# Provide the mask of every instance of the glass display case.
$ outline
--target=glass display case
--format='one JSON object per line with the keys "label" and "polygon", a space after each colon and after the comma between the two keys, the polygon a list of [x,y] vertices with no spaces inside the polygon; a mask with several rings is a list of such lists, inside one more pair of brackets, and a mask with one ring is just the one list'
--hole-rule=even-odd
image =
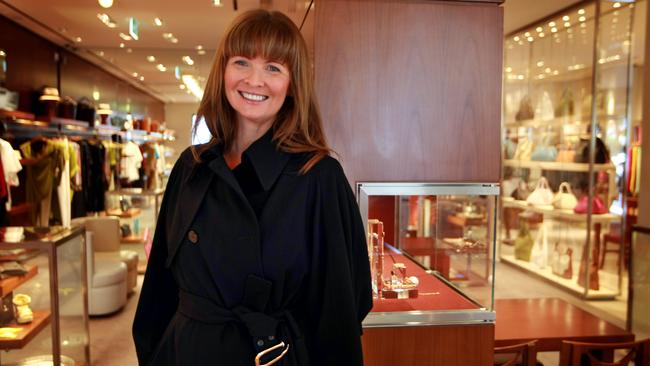
{"label": "glass display case", "polygon": [[495,229],[496,222],[495,218],[499,188],[498,184],[441,184],[419,183],[357,183],[357,192],[362,218],[367,224],[367,242],[372,275],[374,298],[372,311],[364,321],[364,328],[406,325],[433,325],[491,323],[495,318],[493,310]]}
{"label": "glass display case", "polygon": [[138,267],[138,272],[143,274],[146,267],[146,261],[148,257],[145,252],[146,246],[151,244],[164,191],[164,189],[150,190],[144,190],[140,188],[120,188],[122,189],[107,192],[106,199],[106,214],[120,217],[121,231],[122,238],[121,241],[123,249],[133,250],[137,252],[139,260]]}
{"label": "glass display case", "polygon": [[83,228],[54,227],[42,228],[20,227],[0,228],[0,259],[2,307],[0,317],[0,347],[4,352],[0,356],[0,364],[24,365],[31,364],[90,365],[88,315],[86,254]]}
{"label": "glass display case", "polygon": [[634,226],[633,231],[631,253],[630,271],[627,328],[636,335],[637,339],[644,339],[650,337],[650,314],[647,310],[650,306],[650,268],[647,264],[650,260],[650,228],[643,226]]}
{"label": "glass display case", "polygon": [[581,3],[506,36],[504,65],[503,160],[502,200],[500,205],[499,260],[540,276],[584,298],[612,299],[621,293],[623,252],[604,258],[607,243],[629,236],[624,222],[636,219],[627,213],[632,192],[629,188],[627,157],[630,147],[631,28],[635,3],[594,1]]}

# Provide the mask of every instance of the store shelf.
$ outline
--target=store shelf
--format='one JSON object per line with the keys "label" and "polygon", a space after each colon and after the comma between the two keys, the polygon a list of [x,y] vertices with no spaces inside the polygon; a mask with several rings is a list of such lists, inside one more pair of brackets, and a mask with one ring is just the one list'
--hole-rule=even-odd
{"label": "store shelf", "polygon": [[27,272],[24,276],[15,276],[0,280],[0,297],[3,297],[11,292],[20,285],[34,277],[38,272],[38,267],[31,265],[25,265]]}
{"label": "store shelf", "polygon": [[[551,206],[547,207],[534,206],[529,204],[525,201],[515,200],[510,201],[508,200],[503,200],[502,203],[503,207],[520,208],[520,209],[543,214],[545,218],[553,218],[576,222],[587,222],[588,215],[584,214],[578,214],[570,210],[564,210],[552,208]],[[592,223],[608,223],[614,221],[621,221],[621,216],[609,213],[607,214],[592,214],[591,219]]]}
{"label": "store shelf", "polygon": [[0,349],[6,350],[13,349],[21,349],[26,345],[42,330],[50,323],[51,317],[51,313],[48,311],[33,311],[34,318],[32,322],[27,324],[17,324],[13,323],[5,326],[11,328],[20,328],[21,330],[17,333],[15,338],[4,338],[0,337]]}
{"label": "store shelf", "polygon": [[[531,119],[519,121],[509,121],[504,123],[504,128],[517,128],[521,127],[528,128],[538,128],[561,127],[567,125],[574,125],[578,124],[583,125],[589,125],[592,121],[591,115],[580,116],[574,115],[569,115],[546,120],[538,119]],[[614,114],[612,115],[602,114],[597,115],[599,120],[621,120],[625,118],[625,116],[622,112],[621,114]]]}
{"label": "store shelf", "polygon": [[[529,161],[509,159],[503,161],[503,165],[506,166],[520,168],[528,168],[530,169],[535,168],[543,170],[565,171],[570,172],[590,172],[590,167],[588,163],[574,163],[556,162],[534,161]],[[615,167],[611,164],[593,164],[593,171],[615,171]]]}
{"label": "store shelf", "polygon": [[126,211],[122,211],[121,209],[107,209],[106,211],[106,215],[111,216],[116,216],[120,218],[132,218],[140,215],[141,213],[141,209],[137,208],[131,208]]}
{"label": "store shelf", "polygon": [[[552,273],[551,267],[541,268],[538,267],[532,263],[521,260],[515,259],[514,256],[502,254],[500,258],[502,262],[506,263],[527,271],[552,282],[562,287],[579,296],[584,296],[584,288],[577,283],[578,271],[575,265],[572,279],[566,279]],[[586,298],[592,300],[613,300],[619,294],[614,290],[601,287],[599,290],[590,289]]]}

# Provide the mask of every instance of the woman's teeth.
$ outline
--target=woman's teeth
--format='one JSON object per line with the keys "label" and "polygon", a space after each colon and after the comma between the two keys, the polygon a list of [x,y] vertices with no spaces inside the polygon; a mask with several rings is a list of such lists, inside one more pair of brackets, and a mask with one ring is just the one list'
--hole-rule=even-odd
{"label": "woman's teeth", "polygon": [[263,101],[267,99],[268,97],[266,96],[253,94],[244,92],[240,92],[240,93],[245,99],[253,101]]}

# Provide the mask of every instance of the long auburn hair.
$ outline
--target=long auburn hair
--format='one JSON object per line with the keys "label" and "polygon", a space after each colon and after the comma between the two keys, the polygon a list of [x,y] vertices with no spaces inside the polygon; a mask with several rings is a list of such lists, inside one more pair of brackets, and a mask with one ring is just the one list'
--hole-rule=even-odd
{"label": "long auburn hair", "polygon": [[228,102],[224,88],[224,75],[227,62],[231,57],[240,56],[251,58],[260,57],[285,64],[290,71],[290,83],[286,98],[273,123],[273,140],[282,151],[293,153],[311,153],[311,157],[302,167],[299,173],[304,174],[321,159],[329,154],[331,150],[327,144],[323,131],[322,122],[314,91],[314,74],[310,62],[306,44],[297,27],[287,16],[279,12],[259,9],[245,12],[236,19],[227,30],[218,47],[197,114],[196,123],[204,118],[211,135],[211,140],[205,145],[193,146],[192,150],[195,161],[200,162],[202,153],[216,144],[223,144],[223,151],[229,151],[235,141],[237,130],[236,112]]}

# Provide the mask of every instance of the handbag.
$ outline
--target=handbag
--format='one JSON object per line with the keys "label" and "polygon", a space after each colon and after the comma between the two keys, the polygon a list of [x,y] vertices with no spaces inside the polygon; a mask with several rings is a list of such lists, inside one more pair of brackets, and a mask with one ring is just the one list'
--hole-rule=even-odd
{"label": "handbag", "polygon": [[558,151],[556,159],[556,162],[569,163],[575,162],[575,158],[576,152],[572,149],[568,147],[563,147]]}
{"label": "handbag", "polygon": [[577,200],[575,196],[572,192],[569,182],[564,182],[560,184],[558,192],[555,195],[552,203],[555,208],[567,210],[573,210],[577,204]]}
{"label": "handbag", "polygon": [[552,273],[563,278],[567,279],[571,279],[573,275],[572,264],[572,249],[561,243],[557,242],[554,249],[551,260],[551,265]]}
{"label": "handbag", "polygon": [[527,139],[523,139],[523,141],[520,141],[517,146],[513,158],[516,160],[526,161],[530,161],[533,147],[533,145],[531,141]]}
{"label": "handbag", "polygon": [[[596,137],[596,149],[594,159],[594,163],[599,164],[605,164],[609,162],[610,158],[610,154],[606,146],[602,140],[598,137]],[[581,138],[577,150],[578,152],[575,157],[575,162],[580,163],[589,163],[590,140],[588,139]]]}
{"label": "handbag", "polygon": [[507,159],[513,159],[517,150],[517,143],[513,141],[514,140],[507,138],[504,142],[504,158]]}
{"label": "handbag", "polygon": [[535,161],[546,161],[548,162],[555,161],[558,153],[556,147],[544,144],[536,145],[533,151],[532,151],[530,160]]}
{"label": "handbag", "polygon": [[542,222],[536,235],[533,246],[531,254],[531,262],[533,263],[541,269],[545,268],[548,264],[548,241],[547,224],[546,222]]}
{"label": "handbag", "polygon": [[552,120],[554,117],[554,110],[552,102],[548,92],[544,91],[535,111],[539,116],[541,120]]}
{"label": "handbag", "polygon": [[522,260],[528,262],[530,261],[531,254],[534,243],[527,224],[522,223],[519,230],[518,235],[514,243],[514,254],[516,259]]}
{"label": "handbag", "polygon": [[540,177],[534,190],[528,197],[526,200],[529,204],[536,206],[548,206],[552,204],[553,200],[553,192],[549,187],[548,182],[545,177]]}
{"label": "handbag", "polygon": [[524,201],[528,198],[530,194],[530,190],[526,182],[522,180],[520,180],[517,187],[512,193],[512,197],[516,199],[516,200],[520,200]]}
{"label": "handbag", "polygon": [[574,114],[574,100],[573,95],[569,89],[565,88],[562,94],[559,105],[555,108],[555,117],[569,116]]}
{"label": "handbag", "polygon": [[[594,196],[592,202],[592,214],[604,214],[608,213],[608,210],[603,202],[599,196]],[[588,210],[588,199],[589,199],[588,195],[583,195],[577,203],[574,209],[574,212],[580,214],[586,214]]]}
{"label": "handbag", "polygon": [[532,106],[531,98],[526,94],[520,101],[519,108],[515,116],[515,120],[518,121],[529,120],[534,118],[535,112]]}

